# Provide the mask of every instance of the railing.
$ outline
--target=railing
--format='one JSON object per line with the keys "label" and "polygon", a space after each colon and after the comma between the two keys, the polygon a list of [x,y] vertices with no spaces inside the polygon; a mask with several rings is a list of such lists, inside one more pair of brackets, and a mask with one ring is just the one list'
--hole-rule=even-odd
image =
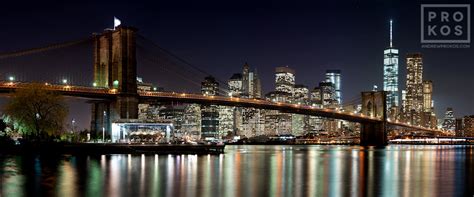
{"label": "railing", "polygon": [[[68,92],[83,93],[107,94],[116,94],[118,93],[116,89],[101,88],[95,87],[77,86],[65,84],[63,85],[56,84],[44,83],[44,86],[41,87],[44,88],[44,89],[54,91]],[[0,82],[0,88],[15,89],[19,89],[26,88],[32,85],[32,83],[12,82]]]}

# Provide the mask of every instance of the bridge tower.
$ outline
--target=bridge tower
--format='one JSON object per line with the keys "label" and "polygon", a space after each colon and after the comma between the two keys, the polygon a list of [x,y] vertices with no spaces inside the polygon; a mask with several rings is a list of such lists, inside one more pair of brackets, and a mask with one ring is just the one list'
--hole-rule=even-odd
{"label": "bridge tower", "polygon": [[136,80],[137,74],[136,47],[136,29],[132,27],[119,26],[114,29],[108,29],[101,33],[94,35],[94,54],[93,58],[94,64],[94,86],[104,88],[115,89],[117,95],[116,100],[109,102],[94,102],[92,107],[91,130],[98,132],[105,128],[106,132],[110,135],[111,122],[120,119],[138,119],[138,103],[137,84]]}
{"label": "bridge tower", "polygon": [[384,121],[378,121],[361,123],[360,144],[366,146],[383,146],[387,144],[387,137],[386,120],[387,116],[386,105],[386,98],[387,92],[383,91],[371,91],[367,92],[362,92],[362,115],[375,117]]}

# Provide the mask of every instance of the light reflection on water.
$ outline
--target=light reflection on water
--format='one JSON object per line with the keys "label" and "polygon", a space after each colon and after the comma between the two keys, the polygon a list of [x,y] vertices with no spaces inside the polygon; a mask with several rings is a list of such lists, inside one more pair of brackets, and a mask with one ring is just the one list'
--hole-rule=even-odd
{"label": "light reflection on water", "polygon": [[152,154],[84,156],[10,156],[0,155],[1,196],[30,196],[35,195],[72,196],[320,196],[329,194],[335,196],[472,196],[474,181],[474,146],[412,146],[396,145],[382,149],[364,148],[356,146],[227,146],[225,154],[217,155],[156,155]]}

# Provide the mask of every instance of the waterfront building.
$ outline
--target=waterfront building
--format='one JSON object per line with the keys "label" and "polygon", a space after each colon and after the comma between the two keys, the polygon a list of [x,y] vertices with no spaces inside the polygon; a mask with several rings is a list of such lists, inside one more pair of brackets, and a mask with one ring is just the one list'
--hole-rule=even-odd
{"label": "waterfront building", "polygon": [[395,108],[399,106],[398,81],[399,54],[399,50],[393,47],[393,39],[392,26],[393,22],[394,21],[390,20],[390,43],[389,47],[384,50],[384,69],[383,86],[383,90],[387,92],[387,110],[391,110],[394,106]]}
{"label": "waterfront building", "polygon": [[332,83],[334,90],[334,95],[336,102],[338,105],[342,105],[342,101],[341,84],[341,71],[339,70],[327,70],[326,73],[326,80],[324,81]]}
{"label": "waterfront building", "polygon": [[[249,63],[245,63],[242,70],[242,74],[238,73],[234,74],[228,82],[229,96],[237,97],[250,98],[261,98],[261,81],[255,68],[253,72],[248,64]],[[233,135],[239,135],[249,137],[253,136],[258,135],[264,131],[263,127],[263,123],[264,119],[262,116],[264,114],[263,110],[252,108],[233,107],[233,112]],[[228,133],[231,124],[229,120],[229,123],[225,123],[220,128],[228,128],[223,133]],[[230,110],[226,110],[226,116],[230,116]]]}
{"label": "waterfront building", "polygon": [[[219,130],[219,113],[218,106],[214,105],[201,105],[201,138],[208,140],[220,138],[218,128]],[[219,89],[219,83],[211,76],[207,76],[201,84],[201,93],[204,95],[211,96],[218,95]]]}
{"label": "waterfront building", "polygon": [[[291,114],[285,113],[280,112],[276,110],[265,110],[264,128],[266,135],[285,134],[291,134],[292,119]],[[291,101],[293,95],[289,92],[277,91],[273,91],[266,94],[265,97],[268,101],[277,102],[287,103]]]}
{"label": "waterfront building", "polygon": [[182,105],[167,105],[162,107],[159,111],[158,116],[159,114],[159,120],[163,122],[170,122],[174,128],[174,133],[172,134],[176,137],[184,137],[184,133],[182,131],[182,126],[184,115],[185,107]]}
{"label": "waterfront building", "polygon": [[234,113],[235,107],[227,106],[218,106],[218,113],[219,120],[218,131],[218,135],[221,137],[225,136],[229,136],[233,135],[234,131]]}
{"label": "waterfront building", "polygon": [[[300,136],[310,129],[309,124],[309,115],[293,114],[292,117],[292,134],[298,136]],[[293,102],[297,104],[304,105],[308,105],[309,103],[309,91],[307,86],[299,84],[296,84],[294,88]]]}
{"label": "waterfront building", "polygon": [[200,139],[201,135],[201,106],[198,104],[189,104],[185,106],[184,111],[183,120],[181,128],[182,132],[183,132],[189,135],[193,140],[197,140]]}

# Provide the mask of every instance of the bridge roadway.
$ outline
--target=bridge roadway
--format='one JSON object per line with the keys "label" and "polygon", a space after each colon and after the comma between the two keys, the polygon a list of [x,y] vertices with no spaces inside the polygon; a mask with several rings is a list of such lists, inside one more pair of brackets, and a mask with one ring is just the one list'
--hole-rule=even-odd
{"label": "bridge roadway", "polygon": [[[259,99],[253,99],[232,97],[216,96],[209,96],[198,94],[167,92],[139,91],[138,96],[141,103],[165,102],[169,101],[187,103],[206,104],[210,104],[228,106],[251,107],[260,109],[275,110],[287,113],[301,114],[331,118],[345,120],[353,122],[366,123],[372,123],[383,122],[383,120],[378,118],[368,116],[361,114],[330,109],[319,108],[312,106],[275,102]],[[118,94],[116,89],[112,89],[91,87],[67,85],[50,84],[46,83],[44,87],[48,90],[54,91],[66,96],[79,97],[93,99],[113,100]],[[11,93],[16,89],[28,87],[32,83],[6,82],[0,82],[0,93]],[[442,132],[439,130],[412,125],[396,121],[387,120],[390,125],[398,126],[425,131]]]}

